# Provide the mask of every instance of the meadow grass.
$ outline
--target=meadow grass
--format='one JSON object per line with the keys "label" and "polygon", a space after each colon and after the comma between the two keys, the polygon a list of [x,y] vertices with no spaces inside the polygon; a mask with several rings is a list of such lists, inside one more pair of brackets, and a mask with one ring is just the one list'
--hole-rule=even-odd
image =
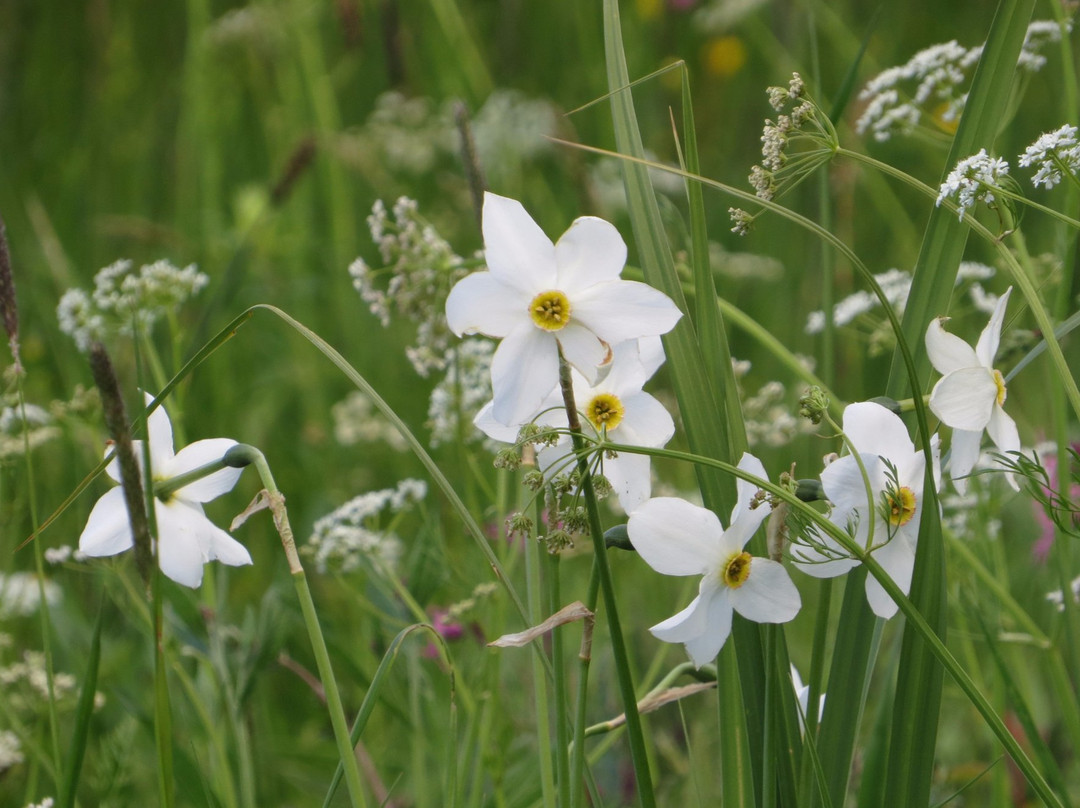
{"label": "meadow grass", "polygon": [[[0,205],[14,286],[0,270],[0,313],[10,340],[0,433],[0,805],[355,806],[774,806],[1073,805],[1080,797],[1080,613],[1073,598],[1077,499],[1076,263],[1080,152],[1058,155],[1059,185],[1037,188],[1015,158],[1042,133],[1080,122],[1071,35],[1029,48],[1029,22],[1067,19],[1053,0],[896,4],[658,0],[494,4],[451,0],[31,3],[0,3]],[[667,448],[575,434],[562,467],[529,486],[536,440],[509,453],[470,422],[490,393],[491,340],[451,334],[443,310],[453,284],[484,267],[483,190],[520,202],[552,240],[583,215],[612,221],[630,249],[624,276],[663,291],[684,313],[647,388],[676,419]],[[938,379],[923,340],[932,319],[951,314],[947,330],[974,345],[998,297],[1013,286],[995,366],[1009,370],[1007,403],[1026,452],[1004,457],[1021,479],[1017,494],[988,457],[964,494],[926,468],[914,579],[909,589],[827,514],[817,483],[852,403],[890,395],[918,451],[953,443],[926,400]],[[206,516],[222,529],[266,488],[276,517],[255,507],[233,531],[252,565],[207,564],[200,587],[183,586],[125,554],[89,560],[73,553],[96,500],[111,489],[102,448],[116,433],[86,357],[95,339],[108,351],[135,440],[146,436],[142,389],[169,411],[175,448],[225,436],[256,448],[234,489],[206,503]],[[651,457],[654,494],[700,502],[728,525],[740,475],[767,492],[788,543],[778,551],[759,530],[747,551],[784,560],[803,606],[792,621],[766,626],[738,616],[718,656],[699,667],[648,631],[692,601],[700,578],[658,576],[632,547],[625,510],[597,477],[604,452]],[[892,130],[869,122],[872,77],[950,39],[955,52],[916,121]],[[951,169],[983,147],[1012,166],[990,204],[936,198]],[[843,578],[814,578],[790,562],[810,540],[863,562]],[[868,606],[864,580],[878,580],[902,613],[884,621]],[[808,98],[814,112],[785,130],[769,165],[770,136]],[[799,416],[808,386],[827,392],[818,423]],[[556,429],[565,432],[574,387],[566,364]],[[766,88],[787,88],[796,70],[805,87],[771,108]],[[763,460],[768,481],[735,468],[746,450]],[[165,497],[149,472],[144,480],[149,505]],[[791,687],[790,662],[809,686],[801,696]],[[562,625],[528,634],[558,612]]]}

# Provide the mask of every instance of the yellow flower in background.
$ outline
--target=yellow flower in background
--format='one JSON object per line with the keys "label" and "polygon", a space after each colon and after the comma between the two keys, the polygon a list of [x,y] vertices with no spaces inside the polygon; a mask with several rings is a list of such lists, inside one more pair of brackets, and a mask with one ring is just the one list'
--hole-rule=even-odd
{"label": "yellow flower in background", "polygon": [[663,0],[637,0],[636,5],[638,13],[642,20],[650,21],[658,18],[661,14],[663,10]]}
{"label": "yellow flower in background", "polygon": [[747,58],[747,48],[739,37],[732,35],[713,37],[706,45],[703,54],[704,65],[708,74],[716,77],[727,78],[738,72],[745,65]]}

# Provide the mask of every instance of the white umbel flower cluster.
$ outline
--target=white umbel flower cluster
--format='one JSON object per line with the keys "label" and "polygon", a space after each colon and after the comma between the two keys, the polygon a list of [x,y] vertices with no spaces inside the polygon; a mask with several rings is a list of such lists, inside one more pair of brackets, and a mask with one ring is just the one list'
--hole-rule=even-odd
{"label": "white umbel flower cluster", "polygon": [[133,263],[125,258],[102,269],[95,275],[93,292],[89,294],[81,289],[69,289],[61,298],[57,311],[60,329],[74,339],[79,350],[86,353],[93,341],[104,339],[109,333],[132,334],[134,324],[146,331],[162,316],[174,310],[209,284],[209,277],[198,270],[193,264],[181,269],[164,260],[141,266],[137,272],[132,271]]}
{"label": "white umbel flower cluster", "polygon": [[[904,64],[886,69],[869,81],[858,97],[867,104],[856,123],[856,131],[860,134],[870,134],[876,141],[886,141],[896,135],[910,135],[921,125],[933,124],[936,129],[951,134],[966,103],[968,86],[973,69],[982,55],[983,44],[968,49],[953,40],[933,45],[918,52]],[[1018,70],[1036,72],[1046,64],[1046,58],[1039,52],[1048,45],[1060,41],[1063,28],[1055,21],[1044,20],[1030,23],[1017,63]],[[1071,23],[1066,23],[1066,31],[1071,30]]]}
{"label": "white umbel flower cluster", "polygon": [[420,215],[416,200],[400,196],[389,213],[381,200],[376,201],[367,220],[372,238],[379,250],[383,265],[382,269],[373,269],[360,257],[349,268],[354,286],[385,328],[389,326],[392,311],[418,325],[415,344],[405,351],[416,372],[422,376],[445,367],[445,357],[450,344],[450,334],[441,305],[453,285],[468,273],[465,260],[457,255],[446,240]]}
{"label": "white umbel flower cluster", "polygon": [[404,513],[426,496],[427,484],[417,479],[405,479],[394,488],[368,492],[356,497],[317,521],[303,552],[312,559],[318,572],[323,574],[332,569],[342,572],[356,571],[366,562],[380,570],[392,570],[401,556],[403,549],[401,541],[393,532],[380,524],[380,520]]}
{"label": "white umbel flower cluster", "polygon": [[1080,146],[1077,139],[1077,127],[1067,124],[1056,130],[1043,134],[1018,157],[1018,164],[1023,167],[1036,167],[1037,169],[1031,180],[1036,187],[1041,186],[1051,189],[1062,180],[1065,172],[1075,176],[1080,169]]}
{"label": "white umbel flower cluster", "polygon": [[997,201],[997,189],[1009,172],[1009,163],[1003,159],[990,157],[984,147],[976,154],[961,160],[949,174],[941,187],[936,203],[939,207],[947,198],[955,201],[958,207],[958,215],[961,222],[969,210],[981,201],[989,205]]}

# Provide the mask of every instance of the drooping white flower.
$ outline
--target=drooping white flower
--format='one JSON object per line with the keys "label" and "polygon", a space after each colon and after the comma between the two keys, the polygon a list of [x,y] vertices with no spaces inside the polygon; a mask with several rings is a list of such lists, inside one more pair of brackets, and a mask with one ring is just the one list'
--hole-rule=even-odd
{"label": "drooping white flower", "polygon": [[[649,629],[662,641],[683,643],[693,663],[699,667],[714,659],[729,635],[734,611],[755,622],[782,623],[793,619],[801,607],[800,596],[783,565],[770,559],[752,556],[742,549],[771,510],[766,503],[753,503],[757,487],[740,479],[737,485],[737,501],[731,516],[730,526],[725,530],[714,513],[681,499],[664,497],[650,499],[630,515],[627,528],[630,540],[641,557],[658,573],[679,576],[702,575],[699,594],[684,610]],[[762,479],[767,476],[758,458],[744,453],[738,467]]]}
{"label": "drooping white flower", "polygon": [[[231,490],[239,477],[242,469],[227,467],[181,487],[165,497],[154,497],[158,538],[157,555],[162,572],[176,582],[193,588],[201,585],[204,564],[214,560],[233,566],[252,564],[252,559],[247,549],[206,517],[202,505]],[[222,438],[198,440],[174,454],[171,423],[164,407],[158,407],[147,419],[151,476],[154,481],[165,481],[221,459],[237,441]],[[131,548],[134,543],[122,487],[117,486],[97,500],[79,540],[79,550],[87,556],[99,557],[114,555]],[[121,482],[118,461],[114,458],[105,471],[115,482]],[[142,441],[132,441],[136,457],[142,463]],[[153,396],[146,394],[146,404],[153,402]]]}
{"label": "drooping white flower", "polygon": [[[856,453],[839,458],[824,469],[821,480],[827,499],[832,505],[830,520],[848,532],[856,544],[866,548],[873,532],[870,550],[873,557],[905,594],[909,591],[923,506],[925,459],[923,451],[916,451],[901,418],[875,402],[860,402],[846,406],[843,416],[843,431]],[[834,577],[845,573],[859,564],[835,539],[823,534],[813,536],[813,543],[801,543],[793,547],[792,554],[799,569],[815,577]],[[866,578],[866,592],[869,604],[877,616],[887,619],[895,614],[897,605],[873,576]],[[934,480],[938,480],[938,455],[935,435],[933,464]]]}
{"label": "drooping white flower", "polygon": [[482,227],[488,271],[476,272],[457,282],[446,302],[447,321],[455,335],[480,333],[502,340],[492,361],[493,415],[503,425],[521,425],[534,413],[558,379],[559,351],[591,383],[599,382],[601,368],[611,360],[613,347],[626,340],[667,333],[682,314],[667,296],[646,284],[618,279],[626,259],[626,245],[612,224],[594,217],[579,217],[554,245],[517,201],[487,192],[484,203]]}
{"label": "drooping white flower", "polygon": [[[801,733],[805,731],[805,716],[809,709],[809,696],[810,686],[802,681],[798,670],[792,662],[790,665],[790,673],[793,687],[799,707],[799,724]],[[819,697],[817,714],[819,721],[823,713],[826,695],[823,692]]]}
{"label": "drooping white flower", "polygon": [[[1007,391],[1003,375],[993,367],[1006,307],[1011,291],[1011,287],[1000,298],[974,349],[958,337],[945,331],[943,325],[948,318],[940,317],[931,322],[926,334],[926,346],[931,363],[944,376],[934,385],[928,406],[942,422],[953,429],[951,456],[949,467],[954,484],[962,494],[966,488],[965,478],[978,460],[982,433],[985,429],[1002,453],[1019,451],[1021,446],[1015,422],[1003,409]],[[1007,479],[1014,488],[1019,488],[1012,474],[1008,474]]]}
{"label": "drooping white flower", "polygon": [[[674,433],[674,423],[671,416],[658,400],[641,388],[665,360],[660,338],[653,337],[625,342],[615,348],[609,372],[597,384],[590,384],[582,374],[572,371],[574,395],[583,430],[598,437],[603,430],[612,441],[647,448],[658,448],[666,445]],[[651,493],[651,465],[649,456],[623,452],[602,460],[602,472],[612,486],[624,511],[629,513],[648,499]],[[559,473],[574,465],[569,437],[563,435],[555,445],[542,448],[537,455],[538,466],[545,474],[551,469]],[[541,426],[566,429],[567,423],[561,389],[557,386],[544,400],[531,420]],[[500,424],[493,417],[493,405],[490,401],[476,416],[475,425],[493,439],[508,443],[516,442],[518,429]]]}

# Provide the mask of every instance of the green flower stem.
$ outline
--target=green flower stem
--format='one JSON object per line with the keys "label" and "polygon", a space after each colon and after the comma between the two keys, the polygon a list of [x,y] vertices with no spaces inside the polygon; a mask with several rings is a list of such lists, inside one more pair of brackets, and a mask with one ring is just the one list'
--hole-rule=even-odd
{"label": "green flower stem", "polygon": [[[154,728],[158,767],[159,804],[165,808],[171,808],[175,803],[175,777],[171,704],[168,683],[168,668],[165,651],[163,611],[163,579],[158,556],[159,547],[153,479],[153,471],[150,452],[150,442],[148,438],[141,443],[142,498],[146,516],[147,530],[153,551],[149,584],[151,592],[153,629],[155,656],[154,683]],[[145,390],[147,385],[143,381],[143,359],[140,347],[142,340],[138,323],[133,319],[133,342],[139,386]],[[136,559],[139,559],[138,535],[136,531]]]}
{"label": "green flower stem", "polygon": [[[52,647],[52,629],[49,605],[45,590],[45,572],[42,546],[40,541],[34,541],[34,559],[40,604],[39,609],[48,698],[47,702],[49,730],[52,758],[51,762],[55,773],[63,768],[61,761],[59,726],[56,707],[55,680]],[[31,523],[35,534],[39,529],[34,467],[29,439],[29,425],[27,419],[25,397],[23,387],[23,372],[19,372],[17,379],[17,398],[23,426],[23,453],[26,467],[28,499]],[[58,803],[63,806],[72,804],[72,795],[67,793],[63,777],[56,776],[55,780],[57,791]]]}
{"label": "green flower stem", "polygon": [[350,739],[348,726],[315,607],[295,544],[284,503],[284,498],[278,489],[264,456],[259,450],[247,445],[240,444],[231,448],[225,455],[225,462],[232,466],[253,465],[260,476],[276,528],[280,536],[300,603],[303,619],[311,641],[341,761],[351,802],[354,808],[364,808],[366,803],[355,753]]}
{"label": "green flower stem", "polygon": [[655,800],[646,746],[626,649],[618,614],[618,610],[597,501],[585,452],[586,445],[576,407],[570,367],[560,352],[560,382],[575,454],[578,459],[578,469],[581,479],[581,486],[594,547],[595,564],[605,608],[617,677],[625,714],[633,765],[637,781],[637,792],[642,808],[655,808]]}
{"label": "green flower stem", "polygon": [[968,546],[966,542],[946,533],[951,551],[974,573],[976,577],[1018,623],[1022,631],[1030,635],[1035,645],[1046,652],[1050,675],[1063,720],[1074,746],[1080,749],[1080,705],[1071,685],[1062,652],[1040,628]]}
{"label": "green flower stem", "polygon": [[222,458],[203,465],[171,478],[153,483],[153,497],[164,500],[177,490],[231,465]]}
{"label": "green flower stem", "polygon": [[[531,654],[533,688],[534,694],[542,805],[546,808],[554,808],[556,804],[555,774],[553,766],[550,722],[551,713],[548,695],[548,685],[541,660],[544,653],[541,643],[535,642],[535,653]],[[546,617],[541,601],[540,557],[542,550],[540,539],[525,536],[526,598],[533,626],[541,623]],[[538,498],[536,504],[536,530],[541,531],[543,512],[542,499]],[[554,666],[554,681],[562,677],[558,668]]]}
{"label": "green flower stem", "polygon": [[1020,769],[1028,782],[1046,805],[1056,808],[1063,808],[1063,804],[988,701],[911,601],[900,589],[868,551],[853,541],[852,537],[809,505],[801,501],[791,492],[769,481],[758,478],[733,465],[715,459],[667,449],[648,449],[604,441],[595,446],[597,450],[635,453],[680,460],[713,467],[758,486],[784,502],[838,542],[851,557],[859,561],[882,586],[952,678],[965,694]]}
{"label": "green flower stem", "polygon": [[[585,747],[584,740],[587,734],[586,715],[588,677],[591,664],[591,627],[586,627],[590,635],[584,635],[581,650],[579,654],[579,672],[573,746],[570,765],[571,773],[571,798],[569,804],[570,808],[580,808],[584,785],[583,781],[585,766]],[[599,591],[599,572],[598,563],[594,557],[585,603],[589,610],[595,612]]]}
{"label": "green flower stem", "polygon": [[[565,629],[557,628],[551,632],[551,647],[552,665],[554,672],[554,689],[556,740],[555,748],[556,780],[558,788],[558,805],[564,808],[570,804],[571,783],[569,777],[569,761],[570,731],[567,712],[568,705],[564,658],[564,639]],[[548,585],[548,590],[551,612],[558,610],[561,606],[560,555],[556,553],[548,553],[545,575]]]}

